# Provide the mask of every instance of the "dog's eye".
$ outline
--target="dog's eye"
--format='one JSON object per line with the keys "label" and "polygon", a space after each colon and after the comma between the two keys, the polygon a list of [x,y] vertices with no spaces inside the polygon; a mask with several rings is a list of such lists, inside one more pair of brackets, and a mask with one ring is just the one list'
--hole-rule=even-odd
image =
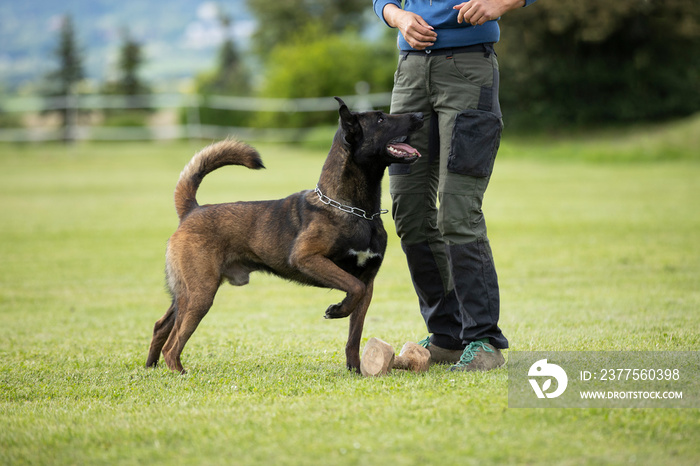
{"label": "dog's eye", "polygon": [[377,123],[382,123],[384,121],[384,117],[381,115],[379,115],[377,119]]}

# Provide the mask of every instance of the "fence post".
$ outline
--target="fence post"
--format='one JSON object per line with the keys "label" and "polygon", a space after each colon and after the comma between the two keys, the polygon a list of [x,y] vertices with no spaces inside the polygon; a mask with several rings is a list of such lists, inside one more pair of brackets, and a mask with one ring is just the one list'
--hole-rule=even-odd
{"label": "fence post", "polygon": [[74,91],[73,86],[70,86],[67,93],[64,98],[64,118],[63,139],[66,144],[74,142],[76,140],[77,132],[76,128],[77,124],[79,104],[78,97]]}
{"label": "fence post", "polygon": [[202,131],[199,107],[200,99],[200,95],[194,94],[188,101],[188,106],[186,114],[186,121],[187,135],[188,139],[202,139]]}
{"label": "fence post", "polygon": [[357,95],[357,99],[352,109],[357,112],[361,112],[372,111],[373,107],[368,97],[370,90],[370,84],[364,81],[358,81],[355,85],[355,90]]}

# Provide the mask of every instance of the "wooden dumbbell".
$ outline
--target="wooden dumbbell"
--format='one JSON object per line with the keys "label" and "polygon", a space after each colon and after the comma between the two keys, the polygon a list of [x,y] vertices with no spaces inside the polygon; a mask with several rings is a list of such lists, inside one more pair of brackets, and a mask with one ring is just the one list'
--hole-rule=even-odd
{"label": "wooden dumbbell", "polygon": [[390,371],[394,364],[395,353],[393,347],[383,340],[373,337],[366,344],[361,358],[360,367],[360,371],[365,377],[386,375]]}
{"label": "wooden dumbbell", "polygon": [[380,376],[385,375],[394,369],[410,370],[414,372],[424,372],[428,370],[430,366],[430,352],[425,348],[415,343],[411,342],[406,343],[402,348],[398,357],[395,356],[394,348],[386,342],[380,339],[372,337],[367,343],[363,351],[360,366],[361,374],[367,377],[372,376]]}
{"label": "wooden dumbbell", "polygon": [[402,347],[401,351],[394,361],[394,368],[399,369],[410,370],[414,372],[424,372],[429,370],[430,364],[430,353],[428,349],[413,342],[408,342]]}

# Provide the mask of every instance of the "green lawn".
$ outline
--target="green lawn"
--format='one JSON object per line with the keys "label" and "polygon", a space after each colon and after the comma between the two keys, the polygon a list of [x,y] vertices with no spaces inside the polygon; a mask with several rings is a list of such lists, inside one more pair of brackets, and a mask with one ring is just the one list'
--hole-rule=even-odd
{"label": "green lawn", "polygon": [[[165,242],[177,225],[171,194],[180,171],[200,144],[154,143],[0,146],[0,464],[502,464],[699,464],[700,414],[697,409],[508,409],[506,369],[456,375],[439,366],[422,375],[396,372],[382,379],[365,379],[344,370],[347,321],[322,319],[326,306],[342,298],[339,292],[297,286],[266,275],[253,275],[247,288],[222,287],[212,308],[182,354],[187,376],[143,368],[153,324],[169,306],[163,275]],[[673,126],[588,136],[505,139],[484,207],[502,291],[501,325],[515,350],[700,350],[700,158],[697,154],[698,118]],[[267,170],[255,171],[228,167],[208,176],[199,192],[200,203],[278,197],[315,186],[325,152],[259,144]],[[391,241],[366,322],[363,342],[376,335],[398,348],[427,335],[390,217],[384,218]]]}

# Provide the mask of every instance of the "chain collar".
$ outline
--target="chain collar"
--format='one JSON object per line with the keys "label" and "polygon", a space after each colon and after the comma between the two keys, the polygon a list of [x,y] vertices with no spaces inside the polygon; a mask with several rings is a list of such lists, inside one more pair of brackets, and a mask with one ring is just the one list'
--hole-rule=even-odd
{"label": "chain collar", "polygon": [[342,204],[334,200],[323,194],[317,185],[314,191],[318,196],[320,201],[325,204],[336,208],[344,212],[349,213],[362,218],[369,220],[374,220],[375,217],[379,215],[388,213],[388,210],[382,209],[378,212],[371,215],[368,215],[366,211],[362,209],[355,207]]}

